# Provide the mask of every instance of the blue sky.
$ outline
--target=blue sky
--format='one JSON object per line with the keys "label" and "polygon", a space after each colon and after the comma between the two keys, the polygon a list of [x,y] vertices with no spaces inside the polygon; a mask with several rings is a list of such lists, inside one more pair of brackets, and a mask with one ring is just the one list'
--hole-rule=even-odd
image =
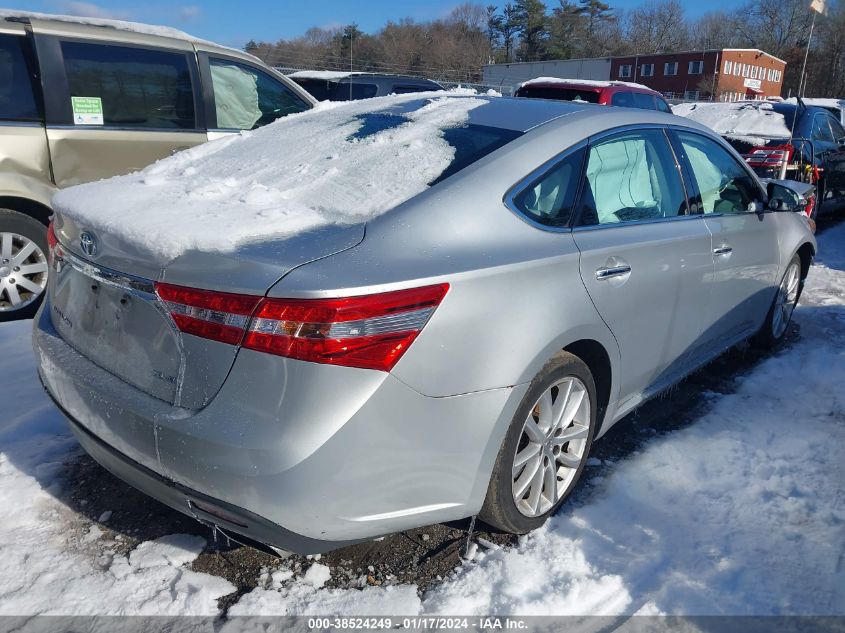
{"label": "blue sky", "polygon": [[[99,0],[92,2],[77,0],[0,0],[6,7],[25,10],[123,19],[170,26],[182,29],[198,37],[209,39],[227,45],[239,47],[250,39],[272,41],[299,35],[312,26],[344,25],[355,21],[363,31],[374,32],[388,20],[409,17],[419,20],[435,19],[445,15],[462,0],[369,0],[365,2],[334,0],[291,1],[287,0],[210,0],[204,1],[182,0],[150,0],[142,3],[137,0]],[[729,0],[711,0],[705,3],[695,0],[681,0],[690,16],[700,15],[704,11],[736,5]],[[640,4],[642,0],[608,0],[611,5],[618,8],[627,8]],[[549,7],[556,5],[556,0],[545,0]],[[491,0],[481,0],[486,6]]]}

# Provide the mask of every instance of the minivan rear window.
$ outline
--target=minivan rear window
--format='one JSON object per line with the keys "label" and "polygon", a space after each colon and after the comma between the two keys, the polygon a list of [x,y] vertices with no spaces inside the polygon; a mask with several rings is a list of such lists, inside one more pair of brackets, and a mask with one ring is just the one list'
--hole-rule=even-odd
{"label": "minivan rear window", "polygon": [[13,121],[38,121],[42,119],[39,105],[34,92],[32,79],[33,73],[28,61],[31,63],[31,57],[25,54],[29,46],[28,41],[25,37],[14,35],[0,35],[0,120]]}
{"label": "minivan rear window", "polygon": [[194,129],[196,125],[192,84],[186,54],[152,49],[67,41],[61,43],[69,89],[71,97],[100,98],[102,113],[101,125],[133,128],[172,129]]}
{"label": "minivan rear window", "polygon": [[516,96],[521,97],[573,101],[581,101],[591,103],[599,103],[600,91],[596,89],[563,88],[535,86],[524,86],[517,91]]}

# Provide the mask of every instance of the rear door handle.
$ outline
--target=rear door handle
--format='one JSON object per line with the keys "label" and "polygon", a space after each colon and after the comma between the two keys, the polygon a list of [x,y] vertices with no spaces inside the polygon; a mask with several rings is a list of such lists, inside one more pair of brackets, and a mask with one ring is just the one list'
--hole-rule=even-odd
{"label": "rear door handle", "polygon": [[600,268],[596,270],[596,279],[601,281],[629,274],[632,270],[629,265],[617,265],[619,266],[606,267]]}
{"label": "rear door handle", "polygon": [[727,255],[731,253],[732,253],[732,247],[728,246],[723,246],[713,249],[714,256],[715,255]]}

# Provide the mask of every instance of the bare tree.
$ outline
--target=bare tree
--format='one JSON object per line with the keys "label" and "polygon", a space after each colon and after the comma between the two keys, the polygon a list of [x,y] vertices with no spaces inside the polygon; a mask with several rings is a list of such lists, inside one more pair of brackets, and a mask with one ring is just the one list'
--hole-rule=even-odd
{"label": "bare tree", "polygon": [[655,53],[678,50],[683,50],[688,44],[688,35],[683,8],[678,0],[649,0],[644,4],[630,11],[627,16],[627,43],[633,53]]}

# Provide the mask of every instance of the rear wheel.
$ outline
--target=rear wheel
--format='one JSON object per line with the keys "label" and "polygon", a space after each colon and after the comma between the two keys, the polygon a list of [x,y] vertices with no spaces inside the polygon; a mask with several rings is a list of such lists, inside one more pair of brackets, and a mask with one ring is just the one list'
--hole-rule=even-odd
{"label": "rear wheel", "polygon": [[594,435],[596,416],[596,388],[591,374],[584,362],[568,352],[561,352],[550,360],[534,380],[515,414],[499,452],[483,507],[478,516],[487,523],[506,532],[522,534],[541,526],[572,492],[583,470]]}
{"label": "rear wheel", "polygon": [[794,310],[800,296],[801,282],[801,263],[798,255],[794,255],[785,272],[764,323],[752,342],[762,348],[772,348],[779,344],[784,338]]}
{"label": "rear wheel", "polygon": [[48,275],[46,227],[41,223],[28,216],[12,210],[0,209],[0,322],[32,317],[42,301]]}

